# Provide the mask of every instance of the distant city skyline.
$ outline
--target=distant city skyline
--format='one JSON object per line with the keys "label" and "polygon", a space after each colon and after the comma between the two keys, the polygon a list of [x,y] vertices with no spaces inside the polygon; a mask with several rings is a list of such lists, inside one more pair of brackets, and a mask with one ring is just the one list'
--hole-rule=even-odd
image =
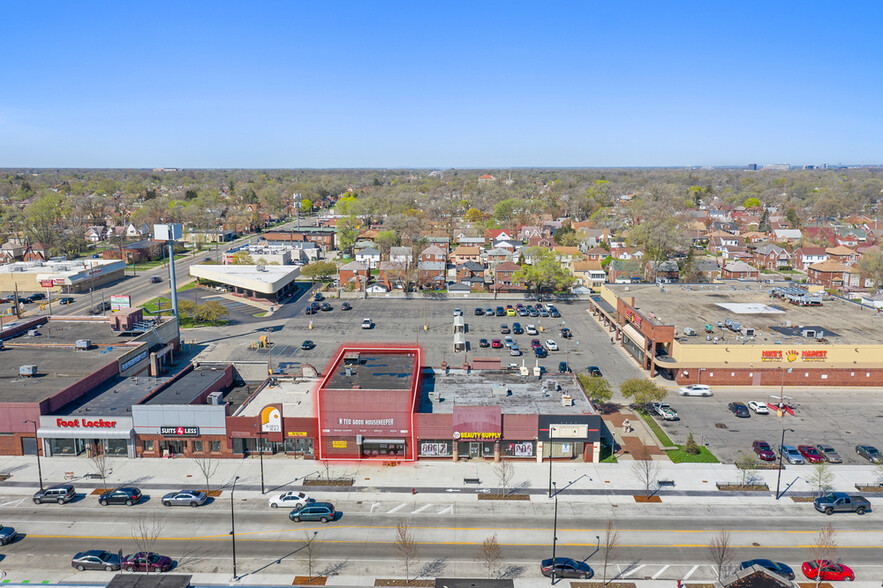
{"label": "distant city skyline", "polygon": [[445,3],[237,3],[221,1],[141,5],[8,4],[0,28],[0,49],[4,56],[4,91],[0,93],[0,168],[396,168],[739,167],[773,165],[883,165],[883,121],[879,98],[883,93],[883,50],[877,40],[883,5],[874,2],[781,4],[743,2],[738,5],[562,2],[546,5],[525,2]]}

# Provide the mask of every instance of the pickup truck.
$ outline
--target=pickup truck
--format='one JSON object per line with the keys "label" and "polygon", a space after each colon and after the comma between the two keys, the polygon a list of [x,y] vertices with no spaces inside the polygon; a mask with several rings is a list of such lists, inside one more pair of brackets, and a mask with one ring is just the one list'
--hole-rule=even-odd
{"label": "pickup truck", "polygon": [[678,420],[679,417],[676,411],[670,407],[669,403],[652,403],[651,405],[654,412],[659,416],[665,420],[669,421]]}
{"label": "pickup truck", "polygon": [[855,495],[851,495],[841,492],[834,492],[822,497],[819,497],[814,500],[814,506],[817,511],[830,515],[836,512],[854,512],[862,516],[867,511],[871,510],[871,506],[868,500],[861,496]]}

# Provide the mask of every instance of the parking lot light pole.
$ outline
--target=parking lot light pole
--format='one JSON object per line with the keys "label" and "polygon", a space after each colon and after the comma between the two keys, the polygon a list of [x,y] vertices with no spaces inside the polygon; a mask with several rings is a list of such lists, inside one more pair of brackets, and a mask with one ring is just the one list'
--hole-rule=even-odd
{"label": "parking lot light pole", "polygon": [[553,496],[552,491],[552,445],[550,439],[549,444],[549,484],[548,497],[550,498]]}
{"label": "parking lot light pole", "polygon": [[780,489],[781,475],[783,459],[783,453],[782,449],[784,445],[785,432],[796,432],[792,429],[787,429],[783,428],[781,441],[779,449],[779,464],[777,480],[776,500],[779,500],[780,496]]}
{"label": "parking lot light pole", "polygon": [[42,479],[42,474],[40,458],[39,438],[37,436],[37,421],[30,419],[24,421],[24,423],[31,423],[34,425],[36,452],[40,490],[44,490]]}
{"label": "parking lot light pole", "polygon": [[233,579],[235,580],[238,578],[236,560],[235,537],[235,528],[234,505],[234,495],[236,482],[240,476],[236,476],[233,481],[233,485],[231,491],[231,531],[232,545],[233,567]]}
{"label": "parking lot light pole", "polygon": [[258,434],[259,443],[259,447],[258,449],[260,462],[261,480],[261,491],[262,495],[265,494],[264,475],[263,459],[264,445],[264,438],[265,432],[261,430]]}
{"label": "parking lot light pole", "polygon": [[554,586],[556,580],[555,573],[556,553],[557,531],[557,523],[558,501],[557,495],[555,496],[554,517],[553,529],[552,548],[552,563],[551,582]]}

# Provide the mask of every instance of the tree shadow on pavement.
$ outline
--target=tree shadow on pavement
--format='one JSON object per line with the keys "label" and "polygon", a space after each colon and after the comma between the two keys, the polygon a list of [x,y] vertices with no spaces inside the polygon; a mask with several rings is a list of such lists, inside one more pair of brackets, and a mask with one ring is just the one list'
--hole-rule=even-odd
{"label": "tree shadow on pavement", "polygon": [[340,561],[337,561],[326,566],[318,575],[328,577],[338,575],[348,566],[348,560],[344,560]]}
{"label": "tree shadow on pavement", "polygon": [[447,562],[448,558],[441,558],[429,562],[420,568],[415,577],[418,578],[423,577],[430,578],[434,578],[442,575],[447,566]]}
{"label": "tree shadow on pavement", "polygon": [[498,579],[508,579],[520,577],[526,570],[525,566],[513,565],[509,565],[501,570]]}

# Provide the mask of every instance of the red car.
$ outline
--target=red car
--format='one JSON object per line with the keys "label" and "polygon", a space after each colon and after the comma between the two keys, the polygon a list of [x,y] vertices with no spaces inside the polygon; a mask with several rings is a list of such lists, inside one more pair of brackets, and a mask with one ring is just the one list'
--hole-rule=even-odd
{"label": "red car", "polygon": [[163,572],[169,571],[173,565],[173,561],[171,558],[154,553],[140,552],[134,554],[128,555],[123,559],[122,566],[122,570],[129,571],[144,571],[148,572],[152,571]]}
{"label": "red car", "polygon": [[777,457],[767,442],[760,440],[754,440],[752,447],[759,459],[766,461],[774,461]]}
{"label": "red car", "polygon": [[815,580],[819,579],[823,581],[854,581],[855,577],[854,573],[850,568],[843,564],[831,562],[828,560],[811,560],[803,563],[802,568],[803,573],[808,579]]}
{"label": "red car", "polygon": [[799,445],[797,449],[799,453],[803,456],[808,463],[821,463],[825,461],[825,457],[814,447],[810,445]]}
{"label": "red car", "polygon": [[493,339],[491,343],[491,347],[494,348],[502,348],[502,344],[501,340],[497,339]]}
{"label": "red car", "polygon": [[536,347],[542,347],[542,345],[539,339],[532,339],[531,342],[531,347],[535,348]]}

